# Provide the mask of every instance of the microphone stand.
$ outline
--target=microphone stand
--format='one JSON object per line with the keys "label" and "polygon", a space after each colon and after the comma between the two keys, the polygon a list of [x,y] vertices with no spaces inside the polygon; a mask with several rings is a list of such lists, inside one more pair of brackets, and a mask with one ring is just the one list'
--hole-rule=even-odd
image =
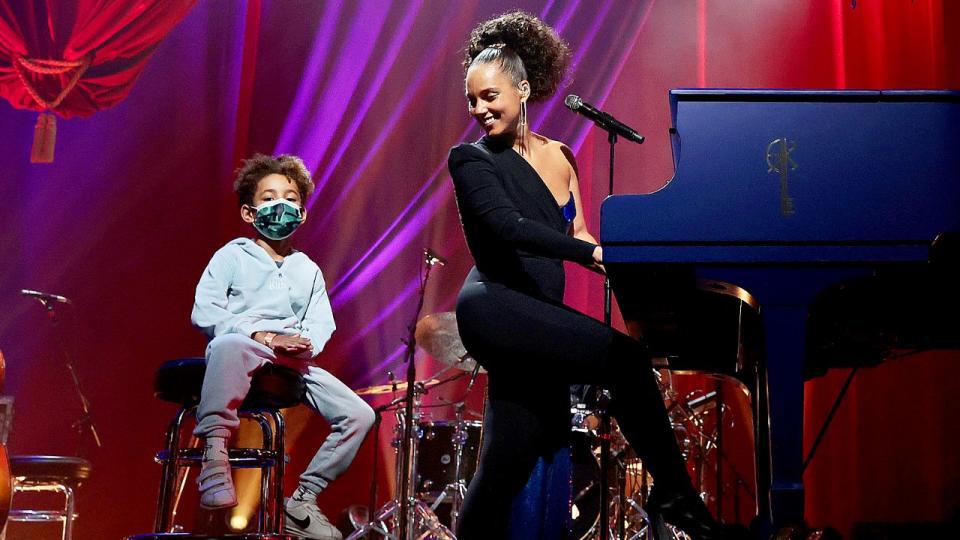
{"label": "microphone stand", "polygon": [[[597,400],[601,405],[600,413],[601,419],[599,436],[601,443],[600,472],[600,485],[601,523],[600,540],[609,540],[609,503],[608,476],[610,465],[610,440],[611,422],[608,405],[602,397]],[[614,192],[614,180],[615,146],[618,141],[617,132],[611,127],[599,126],[608,131],[609,155],[609,169],[608,196],[612,196]],[[604,282],[604,323],[608,326],[612,326],[612,289],[610,277],[607,273]],[[625,526],[624,522],[625,514],[624,494],[620,492],[617,514],[617,532],[619,538],[623,539]],[[629,138],[640,145],[645,141],[641,135],[639,139]]]}
{"label": "microphone stand", "polygon": [[76,429],[80,438],[79,442],[78,455],[83,455],[83,432],[88,429],[97,448],[103,447],[92,415],[90,403],[83,390],[75,365],[67,348],[65,337],[61,335],[58,315],[52,300],[38,298],[38,300],[45,309],[54,331],[54,337],[58,343],[59,351],[70,374],[73,385],[80,402],[83,414],[80,418],[71,424],[72,428]]}
{"label": "microphone stand", "polygon": [[[601,420],[598,435],[601,447],[600,466],[600,540],[608,540],[610,535],[609,506],[609,489],[608,482],[611,424],[607,397],[608,393],[600,387],[592,389],[597,397],[598,411]],[[614,194],[614,178],[615,146],[618,140],[617,130],[621,130],[628,139],[639,144],[644,143],[644,138],[609,115],[586,104],[577,96],[571,95],[565,100],[565,104],[574,111],[587,117],[608,134],[609,152],[609,174],[608,197]],[[609,275],[605,275],[604,286],[604,324],[612,327],[612,289]],[[618,505],[618,534],[622,538],[624,534],[624,505],[622,499]]]}
{"label": "microphone stand", "polygon": [[[610,443],[611,421],[607,400],[600,398],[598,402],[601,408],[599,412],[601,421],[598,435],[600,440],[600,507],[601,511],[600,520],[600,540],[609,540],[610,506],[609,495]],[[615,148],[618,138],[617,133],[611,130],[608,134],[609,152],[609,175],[608,196],[613,195],[614,191],[614,174]],[[605,274],[604,285],[604,324],[612,327],[612,288],[609,275]],[[623,500],[618,506],[618,537],[623,538]],[[602,394],[604,390],[597,390]]]}
{"label": "microphone stand", "polygon": [[411,323],[408,327],[408,337],[403,341],[406,345],[405,360],[407,364],[407,383],[404,416],[404,424],[402,434],[400,455],[402,459],[399,490],[400,494],[400,506],[398,510],[398,540],[413,539],[413,497],[410,473],[412,465],[411,448],[411,439],[414,435],[413,412],[416,376],[416,368],[414,360],[416,348],[416,325],[423,307],[426,288],[431,271],[436,264],[444,264],[441,260],[428,250],[424,250],[424,274],[421,282],[417,307]]}

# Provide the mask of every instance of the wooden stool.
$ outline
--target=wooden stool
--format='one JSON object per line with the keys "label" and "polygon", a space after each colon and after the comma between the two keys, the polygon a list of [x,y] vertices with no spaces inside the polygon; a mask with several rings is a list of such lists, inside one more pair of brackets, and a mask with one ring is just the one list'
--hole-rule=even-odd
{"label": "wooden stool", "polygon": [[62,522],[62,540],[68,540],[72,538],[73,521],[76,517],[74,490],[89,476],[92,467],[89,461],[76,457],[32,455],[10,456],[11,476],[13,481],[12,492],[14,496],[21,492],[52,492],[64,494],[64,510],[15,509],[10,511],[8,520],[15,522],[47,523],[57,521]]}
{"label": "wooden stool", "polygon": [[[238,411],[239,417],[253,419],[262,431],[262,448],[228,448],[228,459],[232,467],[261,469],[261,487],[257,535],[219,535],[216,537],[273,539],[288,537],[282,534],[283,499],[282,482],[285,462],[284,443],[284,421],[280,409],[300,404],[305,392],[305,384],[300,373],[293,369],[273,364],[266,364],[255,372],[248,395]],[[194,537],[172,532],[177,479],[181,467],[200,467],[203,452],[202,448],[179,447],[185,418],[196,413],[206,366],[204,358],[187,358],[165,362],[157,372],[154,385],[156,397],[182,406],[169,425],[166,435],[166,448],[158,453],[155,459],[162,467],[154,534],[128,537],[139,540],[158,538],[208,538],[204,536]]]}

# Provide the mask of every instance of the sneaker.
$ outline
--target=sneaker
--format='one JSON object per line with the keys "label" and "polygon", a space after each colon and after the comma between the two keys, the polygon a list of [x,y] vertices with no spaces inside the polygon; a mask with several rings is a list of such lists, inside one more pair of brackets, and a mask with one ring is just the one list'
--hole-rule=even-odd
{"label": "sneaker", "polygon": [[286,533],[301,536],[313,540],[342,540],[343,536],[340,532],[327,518],[320,510],[314,501],[299,501],[292,498],[286,498],[284,508],[285,517],[283,531]]}
{"label": "sneaker", "polygon": [[233,507],[237,505],[237,498],[231,474],[231,467],[227,461],[209,461],[203,462],[201,472],[197,479],[200,493],[200,506],[207,510],[215,510]]}

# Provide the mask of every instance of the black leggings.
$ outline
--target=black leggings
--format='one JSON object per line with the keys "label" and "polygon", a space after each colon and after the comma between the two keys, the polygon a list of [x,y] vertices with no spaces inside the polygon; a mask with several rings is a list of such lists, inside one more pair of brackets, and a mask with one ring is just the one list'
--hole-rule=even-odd
{"label": "black leggings", "polygon": [[489,371],[489,393],[484,425],[484,441],[478,470],[470,484],[456,533],[459,540],[507,538],[511,506],[517,494],[523,489],[538,458],[550,456],[567,441],[570,429],[569,408],[569,385],[579,383],[602,385],[611,391],[610,409],[623,433],[654,476],[660,489],[683,490],[690,482],[658,388],[645,347],[641,343],[567,307],[527,295],[493,282],[467,282],[457,302],[458,328],[467,350]]}

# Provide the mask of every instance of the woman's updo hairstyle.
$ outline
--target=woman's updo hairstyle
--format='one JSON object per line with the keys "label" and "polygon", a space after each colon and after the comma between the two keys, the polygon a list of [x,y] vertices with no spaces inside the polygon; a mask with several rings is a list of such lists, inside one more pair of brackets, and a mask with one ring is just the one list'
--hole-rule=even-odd
{"label": "woman's updo hairstyle", "polygon": [[516,85],[525,79],[529,81],[531,89],[529,101],[534,102],[547,98],[554,94],[566,76],[570,58],[569,48],[552,28],[533,15],[520,11],[513,11],[482,23],[471,32],[463,64],[465,71],[475,64],[498,62]]}

